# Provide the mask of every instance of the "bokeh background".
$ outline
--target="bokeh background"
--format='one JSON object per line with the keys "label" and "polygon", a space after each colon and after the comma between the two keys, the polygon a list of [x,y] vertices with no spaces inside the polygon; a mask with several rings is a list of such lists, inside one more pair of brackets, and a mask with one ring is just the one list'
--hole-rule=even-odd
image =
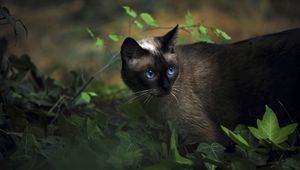
{"label": "bokeh background", "polygon": [[[192,13],[195,21],[199,21],[208,26],[220,28],[226,32],[232,37],[232,41],[236,41],[267,33],[275,32],[298,27],[300,26],[300,0],[183,0],[136,0],[132,1],[126,0],[3,0],[2,5],[7,6],[11,13],[21,19],[28,29],[27,37],[24,30],[19,26],[18,30],[19,36],[15,39],[12,29],[1,27],[1,33],[10,37],[10,41],[15,42],[10,44],[10,53],[20,55],[25,53],[29,54],[34,62],[42,73],[57,79],[63,79],[70,70],[78,70],[92,74],[108,62],[114,53],[118,53],[122,40],[115,42],[106,41],[105,47],[96,47],[94,38],[93,40],[86,30],[87,27],[91,29],[97,37],[100,37],[106,40],[109,33],[117,33],[122,35],[121,40],[128,36],[133,36],[137,38],[163,34],[167,29],[159,29],[138,34],[134,34],[138,30],[133,30],[129,32],[128,23],[131,19],[126,14],[122,6],[126,5],[129,6],[138,12],[147,12],[153,15],[161,27],[170,27],[175,25],[184,23],[184,16],[188,10]],[[121,83],[119,72],[120,62],[116,62],[111,67],[101,74],[97,75],[97,78],[109,84],[117,84]],[[182,31],[178,34],[183,42],[193,42],[187,38],[189,35]]]}

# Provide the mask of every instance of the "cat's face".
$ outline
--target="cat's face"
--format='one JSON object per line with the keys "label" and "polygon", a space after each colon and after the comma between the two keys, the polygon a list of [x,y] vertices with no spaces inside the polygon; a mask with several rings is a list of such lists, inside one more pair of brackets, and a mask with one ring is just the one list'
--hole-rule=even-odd
{"label": "cat's face", "polygon": [[123,81],[135,92],[143,91],[155,96],[160,96],[169,94],[175,81],[178,76],[179,70],[177,57],[174,50],[174,45],[176,37],[178,25],[169,32],[163,36],[146,39],[140,41],[136,41],[131,38],[126,38],[123,43],[121,49],[122,64],[122,68],[121,72]]}

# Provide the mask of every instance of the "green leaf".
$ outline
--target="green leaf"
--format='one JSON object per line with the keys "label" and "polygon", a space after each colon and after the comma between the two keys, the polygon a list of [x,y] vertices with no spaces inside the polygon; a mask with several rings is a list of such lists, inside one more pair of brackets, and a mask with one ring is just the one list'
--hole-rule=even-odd
{"label": "green leaf", "polygon": [[147,25],[155,27],[158,27],[158,25],[153,17],[148,13],[141,13],[140,16]]}
{"label": "green leaf", "polygon": [[280,130],[279,124],[276,116],[272,109],[270,109],[267,105],[266,107],[266,111],[264,115],[262,120],[261,121],[259,120],[257,121],[258,129],[264,134],[266,138],[271,139],[269,140],[274,141],[275,138],[278,134]]}
{"label": "green leaf", "polygon": [[280,144],[281,143],[287,140],[289,135],[293,133],[296,129],[298,125],[297,123],[295,123],[287,125],[279,130],[281,131],[279,132],[277,137],[275,138],[274,143]]}
{"label": "green leaf", "polygon": [[192,29],[193,27],[190,26],[194,26],[193,16],[192,15],[190,11],[186,11],[188,12],[185,14],[185,27],[186,25],[188,29]]}
{"label": "green leaf", "polygon": [[283,169],[292,169],[299,170],[300,168],[299,158],[298,160],[296,159],[291,158],[287,158],[287,159],[283,161],[282,166],[283,164]]}
{"label": "green leaf", "polygon": [[168,121],[168,124],[171,132],[170,149],[174,159],[177,163],[188,165],[192,165],[193,164],[192,161],[180,155],[177,149],[177,136],[175,122],[173,121]]}
{"label": "green leaf", "polygon": [[96,96],[98,95],[94,92],[89,92],[87,93],[91,96]]}
{"label": "green leaf", "polygon": [[224,152],[225,148],[225,147],[217,143],[207,144],[209,143],[200,143],[198,146],[196,151],[199,152],[203,153],[212,158],[216,160],[221,161],[220,155],[221,156],[222,156]]}
{"label": "green leaf", "polygon": [[198,41],[207,42],[212,42],[209,37],[207,33],[207,28],[205,26],[201,25],[198,27],[198,30],[199,34]]}
{"label": "green leaf", "polygon": [[136,168],[142,159],[143,155],[143,149],[133,141],[130,134],[126,132],[120,131],[115,134],[120,140],[120,144],[113,148],[111,150],[109,153],[109,158],[107,161],[113,165],[116,169],[124,169],[121,167],[131,166]]}
{"label": "green leaf", "polygon": [[86,123],[87,127],[86,127],[88,139],[93,139],[99,136],[102,136],[103,138],[104,135],[100,128],[98,126],[96,121],[89,118],[88,118]]}
{"label": "green leaf", "polygon": [[111,40],[114,41],[119,41],[120,40],[120,36],[119,35],[114,33],[111,33],[108,35]]}
{"label": "green leaf", "polygon": [[123,6],[123,7],[128,15],[134,18],[136,18],[137,15],[135,11],[128,6]]}
{"label": "green leaf", "polygon": [[266,111],[262,119],[262,120],[257,119],[257,128],[251,127],[249,127],[250,132],[258,139],[267,141],[269,143],[277,145],[287,140],[289,135],[293,133],[297,127],[298,124],[296,123],[288,125],[282,128],[280,128],[276,115],[273,111],[273,110],[266,106]]}
{"label": "green leaf", "polygon": [[236,170],[252,170],[256,169],[255,163],[254,165],[251,161],[248,161],[250,160],[240,158],[240,159],[235,160],[231,162],[231,168],[229,169]]}
{"label": "green leaf", "polygon": [[262,131],[259,131],[259,129],[253,127],[249,127],[250,132],[258,139],[261,140],[265,138],[264,136],[265,135],[260,132]]}
{"label": "green leaf", "polygon": [[214,28],[214,33],[220,38],[221,38],[225,40],[231,40],[231,38],[228,34],[221,30],[217,28],[215,30]]}
{"label": "green leaf", "polygon": [[96,46],[102,47],[104,44],[104,40],[100,38],[97,37],[96,40]]}
{"label": "green leaf", "polygon": [[236,134],[232,131],[225,127],[221,125],[221,129],[225,132],[226,135],[236,143],[242,148],[246,150],[250,149],[250,145],[249,144],[241,135],[237,134]]}
{"label": "green leaf", "polygon": [[258,152],[254,150],[251,150],[247,152],[247,159],[252,162],[252,164],[259,166],[266,165],[268,159],[268,155],[266,154],[258,153]]}
{"label": "green leaf", "polygon": [[193,17],[190,11],[187,11],[186,15],[185,16],[185,23],[184,27],[189,31],[191,35],[194,40],[198,41],[198,36],[196,35],[196,31],[194,25]]}
{"label": "green leaf", "polygon": [[137,28],[141,30],[143,30],[144,27],[143,24],[136,20],[134,20],[134,23]]}
{"label": "green leaf", "polygon": [[241,124],[237,126],[234,130],[235,133],[240,135],[248,142],[251,147],[255,147],[258,146],[258,142],[257,138],[253,136],[253,135],[250,131],[248,127],[245,125],[241,125]]}
{"label": "green leaf", "polygon": [[90,103],[91,99],[90,95],[86,92],[82,92],[81,95],[81,99],[86,103]]}
{"label": "green leaf", "polygon": [[[207,169],[213,170],[217,168],[217,165],[213,164],[215,163],[219,163],[220,164],[223,157],[223,152],[224,154],[225,147],[217,143],[207,144],[209,143],[200,143],[197,148],[196,152],[200,152],[204,154],[201,154],[204,159],[202,160],[206,163],[204,163]],[[213,163],[211,162],[215,162]]]}

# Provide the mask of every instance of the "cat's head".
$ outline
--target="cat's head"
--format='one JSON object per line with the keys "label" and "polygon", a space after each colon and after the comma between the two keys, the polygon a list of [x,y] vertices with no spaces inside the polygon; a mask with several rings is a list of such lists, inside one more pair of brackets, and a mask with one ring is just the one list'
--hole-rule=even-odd
{"label": "cat's head", "polygon": [[133,38],[126,38],[123,43],[121,49],[122,67],[121,74],[123,80],[129,88],[135,92],[148,90],[147,92],[155,96],[160,96],[168,94],[171,92],[172,86],[178,76],[179,70],[177,56],[174,49],[178,29],[178,25],[163,36],[144,39],[136,42]]}

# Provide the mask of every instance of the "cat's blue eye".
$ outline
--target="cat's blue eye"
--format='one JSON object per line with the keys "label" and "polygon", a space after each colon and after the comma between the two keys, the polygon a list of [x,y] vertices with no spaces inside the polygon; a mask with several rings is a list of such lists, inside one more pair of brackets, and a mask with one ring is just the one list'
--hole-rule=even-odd
{"label": "cat's blue eye", "polygon": [[155,73],[151,70],[149,70],[145,72],[145,77],[148,79],[153,79],[155,75]]}
{"label": "cat's blue eye", "polygon": [[173,67],[169,67],[167,70],[167,75],[170,77],[174,76],[175,72],[175,68]]}

